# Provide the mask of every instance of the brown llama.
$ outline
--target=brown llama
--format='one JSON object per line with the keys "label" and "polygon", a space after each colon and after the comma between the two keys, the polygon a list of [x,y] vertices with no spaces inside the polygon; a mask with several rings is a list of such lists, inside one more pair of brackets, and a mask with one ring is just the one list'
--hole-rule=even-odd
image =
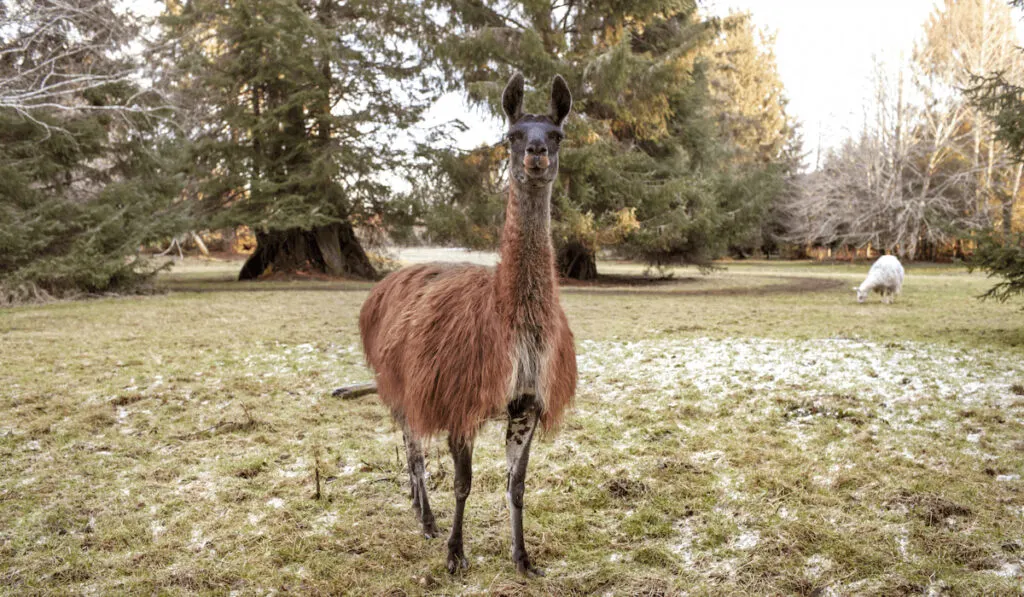
{"label": "brown llama", "polygon": [[507,495],[512,529],[512,559],[521,574],[544,574],[530,563],[523,538],[522,511],[529,450],[538,422],[548,431],[557,427],[575,392],[577,372],[572,334],[560,305],[550,228],[550,201],[552,185],[557,175],[559,146],[572,101],[565,79],[557,75],[552,84],[549,115],[523,114],[524,80],[519,73],[510,79],[501,97],[509,128],[506,136],[510,150],[510,184],[498,266],[494,269],[464,264],[427,264],[405,268],[388,276],[372,290],[360,313],[360,331],[367,360],[376,373],[376,390],[404,431],[413,507],[428,538],[438,534],[426,491],[422,439],[446,431],[454,465],[455,510],[448,545],[447,568],[451,573],[468,567],[462,535],[464,508],[471,489],[473,440],[486,421],[506,416]]}

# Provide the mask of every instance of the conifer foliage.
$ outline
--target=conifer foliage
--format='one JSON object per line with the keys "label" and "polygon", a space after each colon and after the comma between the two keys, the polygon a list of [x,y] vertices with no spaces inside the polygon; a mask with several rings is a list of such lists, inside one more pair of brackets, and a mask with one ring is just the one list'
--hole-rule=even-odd
{"label": "conifer foliage", "polygon": [[138,37],[138,21],[107,0],[0,0],[0,137],[0,304],[45,297],[137,290],[153,271],[139,256],[140,244],[171,234],[181,225],[181,212],[172,207],[181,186],[168,163],[174,149],[160,139],[162,102],[135,84],[141,69],[128,45]]}
{"label": "conifer foliage", "polygon": [[[1005,144],[1018,164],[1024,161],[1024,78],[1019,70],[1015,72],[1008,69],[986,76],[976,76],[971,95],[975,103],[991,117],[995,125],[997,137]],[[1012,212],[1004,210],[1002,234],[992,233],[983,238],[975,255],[973,265],[1002,280],[986,292],[984,297],[1004,301],[1015,295],[1024,294],[1024,234],[1011,231]],[[1010,4],[1019,9],[1024,9],[1024,0],[1015,0]]]}
{"label": "conifer foliage", "polygon": [[401,166],[405,155],[394,146],[400,132],[416,122],[427,100],[421,75],[429,53],[430,26],[420,6],[397,0],[170,0],[164,22],[175,68],[174,85],[183,102],[191,103],[188,133],[193,142],[190,173],[196,182],[195,204],[210,227],[246,224],[256,231],[258,246],[239,276],[247,280],[272,272],[312,271],[369,278],[376,274],[353,229],[387,210],[390,193],[387,176]]}
{"label": "conifer foliage", "polygon": [[[566,2],[433,0],[450,14],[449,33],[439,52],[456,74],[470,100],[500,116],[499,87],[512,71],[522,72],[537,88],[527,96],[527,109],[541,109],[546,82],[556,73],[566,77],[576,99],[561,157],[560,176],[553,197],[559,268],[564,276],[583,279],[596,277],[595,252],[600,245],[615,247],[619,252],[660,266],[678,262],[705,264],[758,227],[771,193],[751,192],[763,187],[735,177],[733,149],[715,113],[709,81],[715,64],[711,50],[724,30],[742,19],[733,16],[723,22],[702,16],[695,2],[674,0],[617,1],[583,0]],[[784,115],[779,124],[783,136],[790,134]],[[781,113],[785,104],[776,97],[774,109]]]}

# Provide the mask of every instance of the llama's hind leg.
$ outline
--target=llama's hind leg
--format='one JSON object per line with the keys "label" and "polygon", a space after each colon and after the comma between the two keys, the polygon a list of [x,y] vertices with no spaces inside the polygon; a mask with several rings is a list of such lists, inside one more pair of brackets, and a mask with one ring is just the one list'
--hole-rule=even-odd
{"label": "llama's hind leg", "polygon": [[469,564],[464,554],[463,541],[463,519],[466,501],[471,491],[472,479],[472,464],[473,444],[472,440],[457,440],[449,437],[449,447],[452,455],[454,467],[454,490],[456,502],[451,532],[448,542],[447,570],[453,574],[459,569],[467,569]]}
{"label": "llama's hind leg", "polygon": [[423,531],[427,538],[434,538],[438,533],[434,517],[430,508],[426,485],[426,474],[424,456],[421,442],[407,428],[403,430],[403,437],[406,448],[411,490],[412,505],[423,528]]}
{"label": "llama's hind leg", "polygon": [[508,467],[507,482],[507,495],[512,529],[512,559],[520,573],[543,576],[543,571],[532,566],[526,550],[523,532],[523,501],[525,489],[525,481],[531,443],[538,421],[538,411],[535,399],[532,395],[522,395],[509,406],[509,419],[506,437],[506,454]]}

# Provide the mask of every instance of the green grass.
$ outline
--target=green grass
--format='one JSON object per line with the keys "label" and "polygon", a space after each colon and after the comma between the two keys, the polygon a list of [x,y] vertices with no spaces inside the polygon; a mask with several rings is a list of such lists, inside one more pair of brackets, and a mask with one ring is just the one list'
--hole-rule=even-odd
{"label": "green grass", "polygon": [[[333,282],[233,283],[238,264],[193,262],[160,278],[170,294],[5,309],[0,319],[0,593],[322,594],[693,595],[772,594],[1020,594],[1024,548],[1024,316],[1019,305],[975,300],[992,282],[954,267],[910,267],[903,296],[895,305],[857,304],[850,289],[863,278],[868,266],[740,262],[708,277],[680,269],[669,282],[566,286],[562,298],[577,338],[581,375],[575,409],[560,434],[534,446],[527,484],[526,543],[548,577],[526,581],[510,565],[501,426],[489,425],[479,439],[465,532],[470,571],[454,578],[446,574],[444,539],[423,540],[409,506],[400,435],[375,397],[342,402],[327,395],[334,386],[368,378],[358,343],[357,316],[370,284]],[[452,513],[452,467],[441,440],[427,451],[432,503],[443,531]],[[601,263],[603,272],[624,275],[642,271],[633,264]]]}

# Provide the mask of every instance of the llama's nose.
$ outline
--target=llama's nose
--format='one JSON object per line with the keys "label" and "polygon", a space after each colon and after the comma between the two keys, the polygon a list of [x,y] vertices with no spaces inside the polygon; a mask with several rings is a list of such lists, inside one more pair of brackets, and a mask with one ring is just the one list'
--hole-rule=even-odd
{"label": "llama's nose", "polygon": [[548,149],[546,145],[542,143],[533,143],[527,147],[527,153],[531,155],[547,155]]}

